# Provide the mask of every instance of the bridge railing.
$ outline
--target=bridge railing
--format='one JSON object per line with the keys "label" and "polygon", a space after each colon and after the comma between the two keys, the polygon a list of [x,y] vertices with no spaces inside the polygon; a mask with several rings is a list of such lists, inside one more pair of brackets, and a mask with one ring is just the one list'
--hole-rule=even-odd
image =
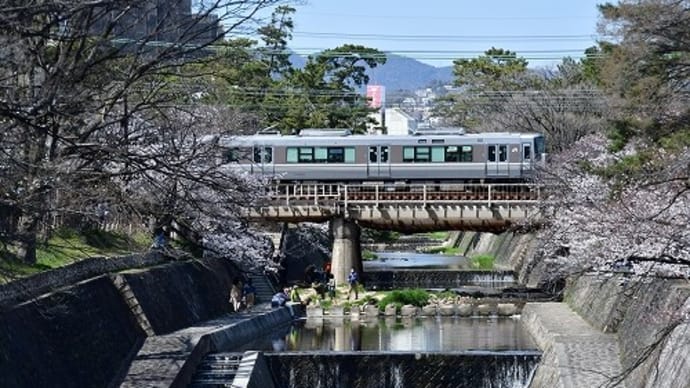
{"label": "bridge railing", "polygon": [[311,206],[330,207],[358,205],[387,206],[396,204],[419,205],[484,204],[482,205],[503,204],[535,203],[543,200],[543,186],[534,184],[417,184],[395,185],[374,184],[356,185],[328,184],[277,184],[271,187],[266,199],[268,204],[276,206]]}

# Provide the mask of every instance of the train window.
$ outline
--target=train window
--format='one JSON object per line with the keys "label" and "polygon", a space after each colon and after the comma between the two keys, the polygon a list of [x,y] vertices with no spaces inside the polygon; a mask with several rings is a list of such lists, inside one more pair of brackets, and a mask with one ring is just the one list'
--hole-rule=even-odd
{"label": "train window", "polygon": [[463,162],[472,162],[473,158],[472,159],[473,151],[473,147],[471,146],[462,146],[462,151],[460,154],[460,161]]}
{"label": "train window", "polygon": [[288,163],[297,163],[298,161],[298,152],[297,148],[293,147],[289,147],[287,148],[286,161]]}
{"label": "train window", "polygon": [[496,147],[495,145],[491,145],[489,146],[488,147],[488,161],[492,162],[496,162]]}
{"label": "train window", "polygon": [[272,147],[264,147],[264,152],[263,159],[264,163],[268,164],[272,163],[273,151]]}
{"label": "train window", "polygon": [[328,163],[343,163],[344,161],[344,148],[342,147],[329,147],[328,150]]}
{"label": "train window", "polygon": [[353,147],[347,147],[344,149],[345,153],[345,157],[344,159],[345,163],[355,163],[355,148]]}
{"label": "train window", "polygon": [[380,161],[383,163],[387,163],[389,159],[389,155],[388,146],[381,146],[380,149]]}
{"label": "train window", "polygon": [[444,162],[445,160],[445,147],[437,146],[431,148],[431,161],[434,162]]}
{"label": "train window", "polygon": [[415,154],[415,148],[413,147],[403,147],[403,161],[406,162],[413,162],[415,158],[414,156]]}
{"label": "train window", "polygon": [[445,150],[445,162],[457,162],[459,158],[458,147],[456,146],[447,146]]}
{"label": "train window", "polygon": [[369,147],[369,162],[374,163],[378,162],[378,156],[377,147],[373,146],[374,147]]}
{"label": "train window", "polygon": [[417,162],[428,162],[430,159],[430,147],[416,147],[415,153],[415,157],[414,161]]}
{"label": "train window", "polygon": [[523,144],[523,160],[526,161],[532,160],[531,159],[531,146],[528,144]]}
{"label": "train window", "polygon": [[542,156],[542,154],[546,152],[545,149],[544,137],[543,136],[539,136],[534,139],[535,148],[534,153],[535,151],[535,160],[541,160]]}
{"label": "train window", "polygon": [[259,147],[255,147],[254,150],[253,155],[253,159],[254,163],[261,163],[261,148]]}
{"label": "train window", "polygon": [[313,148],[311,147],[301,147],[297,150],[299,151],[298,156],[298,161],[301,163],[309,163],[313,162]]}
{"label": "train window", "polygon": [[226,151],[225,156],[225,161],[228,162],[236,162],[240,160],[241,158],[241,152],[239,148],[231,148]]}
{"label": "train window", "polygon": [[330,160],[329,155],[329,151],[330,150],[325,147],[315,147],[314,150],[314,162],[317,163],[325,163]]}
{"label": "train window", "polygon": [[500,145],[499,148],[499,162],[505,162],[507,159],[507,146],[505,145]]}

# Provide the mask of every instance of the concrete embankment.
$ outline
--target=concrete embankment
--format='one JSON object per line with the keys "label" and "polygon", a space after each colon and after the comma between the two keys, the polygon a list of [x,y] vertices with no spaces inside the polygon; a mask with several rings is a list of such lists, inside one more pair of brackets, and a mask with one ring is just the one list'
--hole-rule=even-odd
{"label": "concrete embankment", "polygon": [[524,307],[522,320],[545,354],[536,373],[531,387],[587,387],[618,383],[622,387],[632,388],[675,387],[690,387],[690,332],[686,314],[690,303],[690,286],[685,279],[631,278],[627,275],[614,275],[610,274],[588,274],[573,278],[566,288],[565,303],[528,304]]}
{"label": "concrete embankment", "polygon": [[[174,262],[149,268],[138,269],[86,278],[93,274],[92,269],[84,264],[85,272],[70,273],[70,278],[85,279],[80,282],[30,300],[11,305],[7,303],[0,315],[0,386],[36,386],[65,387],[112,386],[123,380],[127,371],[148,337],[165,335],[227,314],[230,308],[227,298],[232,279],[241,273],[229,260]],[[208,338],[220,344],[224,334],[217,334]],[[19,298],[16,292],[6,301]],[[53,284],[65,284],[56,279]],[[181,343],[184,348],[192,343]],[[27,288],[15,285],[17,289]]]}

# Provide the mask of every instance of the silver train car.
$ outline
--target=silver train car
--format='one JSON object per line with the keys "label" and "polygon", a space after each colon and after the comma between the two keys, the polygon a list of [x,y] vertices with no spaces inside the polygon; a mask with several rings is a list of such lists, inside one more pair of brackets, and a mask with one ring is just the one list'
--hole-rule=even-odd
{"label": "silver train car", "polygon": [[375,135],[352,135],[346,130],[319,130],[309,129],[301,131],[299,135],[262,134],[235,137],[221,140],[221,144],[226,150],[225,161],[235,168],[241,168],[253,174],[268,176],[279,182],[340,182],[355,183],[378,182],[455,182],[460,183],[483,182],[523,182],[532,178],[536,165],[544,159],[545,145],[543,135],[535,133],[488,133],[466,134],[462,132],[434,132],[403,136]]}

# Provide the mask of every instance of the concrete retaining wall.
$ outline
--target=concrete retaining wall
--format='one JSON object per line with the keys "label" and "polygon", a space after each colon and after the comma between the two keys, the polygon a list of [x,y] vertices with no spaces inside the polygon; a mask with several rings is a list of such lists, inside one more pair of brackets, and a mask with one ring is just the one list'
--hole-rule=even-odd
{"label": "concrete retaining wall", "polygon": [[[571,307],[588,322],[598,329],[618,333],[623,370],[632,370],[630,375],[625,381],[626,387],[690,387],[690,343],[687,319],[683,316],[690,306],[690,284],[685,280],[676,280],[643,278],[635,280],[628,279],[625,275],[610,276],[592,274],[578,277],[568,288],[565,299]],[[653,345],[660,340],[659,346]]]}
{"label": "concrete retaining wall", "polygon": [[0,311],[22,302],[93,277],[106,273],[119,271],[123,269],[148,267],[168,261],[169,259],[156,250],[145,254],[138,254],[112,258],[102,257],[96,257],[84,260],[56,269],[44,272],[8,283],[0,286]]}
{"label": "concrete retaining wall", "polygon": [[171,332],[191,325],[196,322],[208,320],[230,311],[229,292],[233,278],[242,274],[229,260],[207,260],[202,262],[181,262],[142,271],[133,271],[121,274],[131,288],[154,331],[158,335]]}
{"label": "concrete retaining wall", "polygon": [[[61,286],[60,291],[51,293],[28,302],[9,307],[0,313],[0,387],[29,386],[73,387],[108,386],[113,381],[120,381],[147,336],[110,276],[104,275],[68,287],[63,284],[68,280],[88,276],[92,271],[106,272],[129,263],[139,266],[159,262],[160,257],[150,256],[130,257],[120,259],[97,259],[91,264],[86,263],[54,273],[47,273],[39,278],[48,280],[49,286],[37,286],[41,290]],[[168,332],[221,315],[229,310],[228,296],[230,280],[241,273],[227,259],[201,262],[178,262],[146,269],[134,270],[121,274],[133,291],[134,297],[156,333]],[[30,278],[6,288],[7,301],[34,295],[30,289],[37,280]],[[213,341],[224,341],[220,338]]]}
{"label": "concrete retaining wall", "polygon": [[0,315],[0,387],[103,387],[124,370],[145,338],[145,334],[140,328],[118,291],[107,276],[102,276],[31,302],[13,307]]}

